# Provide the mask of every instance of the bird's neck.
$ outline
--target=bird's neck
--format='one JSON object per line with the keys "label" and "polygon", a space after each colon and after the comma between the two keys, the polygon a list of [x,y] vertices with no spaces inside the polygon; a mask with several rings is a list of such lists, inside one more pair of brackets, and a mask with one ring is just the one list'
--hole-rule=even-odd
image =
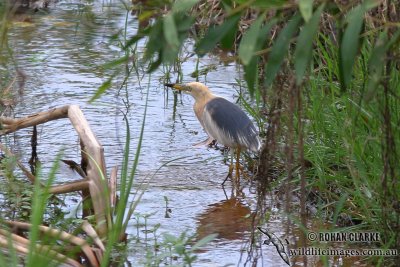
{"label": "bird's neck", "polygon": [[203,127],[204,128],[203,122],[202,118],[205,105],[212,99],[216,97],[218,97],[213,94],[208,92],[208,93],[198,96],[194,99],[196,100],[193,107],[195,114],[198,120],[199,120]]}

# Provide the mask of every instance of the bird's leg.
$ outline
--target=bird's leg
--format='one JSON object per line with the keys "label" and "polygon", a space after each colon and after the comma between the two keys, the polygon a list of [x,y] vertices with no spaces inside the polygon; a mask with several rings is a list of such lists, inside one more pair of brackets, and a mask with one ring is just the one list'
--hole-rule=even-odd
{"label": "bird's leg", "polygon": [[240,148],[237,148],[236,151],[236,173],[235,178],[236,182],[235,180],[236,185],[235,186],[239,187],[240,185],[239,180],[240,182],[240,171],[241,167],[240,164],[240,152],[241,152]]}
{"label": "bird's leg", "polygon": [[225,182],[229,179],[227,178],[232,178],[233,168],[233,164],[230,164],[229,169],[228,175],[226,177],[221,185],[224,186]]}
{"label": "bird's leg", "polygon": [[228,178],[232,178],[233,168],[233,154],[234,153],[230,152],[231,159],[230,162],[229,169],[228,173],[226,177],[221,185],[224,186],[224,185]]}
{"label": "bird's leg", "polygon": [[243,165],[239,165],[241,166],[239,167],[241,172],[243,176],[246,180],[250,180],[251,178],[246,172],[245,167]]}

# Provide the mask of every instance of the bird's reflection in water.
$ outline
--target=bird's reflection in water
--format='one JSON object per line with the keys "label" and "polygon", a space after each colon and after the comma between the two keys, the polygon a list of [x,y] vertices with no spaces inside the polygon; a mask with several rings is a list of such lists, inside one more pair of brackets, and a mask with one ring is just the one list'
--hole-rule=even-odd
{"label": "bird's reflection in water", "polygon": [[197,218],[197,239],[199,240],[211,234],[218,234],[217,238],[219,239],[234,240],[243,239],[246,233],[250,231],[251,221],[251,212],[250,208],[242,203],[240,199],[236,198],[232,198],[211,205],[201,214]]}

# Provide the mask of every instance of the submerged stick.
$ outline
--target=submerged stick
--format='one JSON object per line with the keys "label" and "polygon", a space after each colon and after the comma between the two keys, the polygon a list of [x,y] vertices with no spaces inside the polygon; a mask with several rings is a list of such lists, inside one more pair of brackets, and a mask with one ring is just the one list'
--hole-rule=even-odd
{"label": "submerged stick", "polygon": [[28,116],[24,118],[20,118],[16,119],[7,117],[0,117],[0,122],[2,125],[2,130],[0,130],[0,135],[8,134],[24,128],[30,127],[48,122],[49,121],[68,117],[68,111],[70,106],[65,106],[60,108],[55,108],[48,111],[41,112]]}
{"label": "submerged stick", "polygon": [[37,164],[39,161],[39,159],[37,153],[37,126],[35,126],[37,125],[33,126],[33,130],[31,140],[31,146],[32,150],[31,153],[31,157],[29,161],[29,164],[31,169],[31,173],[34,175],[36,175]]}
{"label": "submerged stick", "polygon": [[95,230],[91,224],[88,221],[84,220],[81,226],[82,230],[93,240],[94,244],[96,244],[103,253],[106,250],[104,245],[103,243],[97,234]]}
{"label": "submerged stick", "polygon": [[[9,249],[11,245],[18,253],[27,255],[31,252],[29,251],[30,245],[30,241],[27,239],[15,234],[7,232],[7,231],[0,229],[0,247]],[[79,262],[64,255],[53,250],[47,246],[45,246],[38,244],[34,244],[38,251],[43,252],[40,254],[47,254],[51,257],[60,262],[62,262],[74,267],[83,267]]]}
{"label": "submerged stick", "polygon": [[85,180],[82,180],[71,182],[64,184],[56,186],[53,186],[49,188],[49,193],[52,194],[63,194],[72,192],[81,191],[89,188],[89,183],[87,179],[83,179]]}
{"label": "submerged stick", "polygon": [[110,203],[111,207],[116,207],[117,201],[117,182],[118,166],[114,166],[111,171],[109,182],[110,199]]}
{"label": "submerged stick", "polygon": [[[104,180],[106,176],[106,168],[104,156],[104,149],[92,131],[79,106],[75,105],[70,105],[41,112],[22,118],[10,118],[1,116],[0,121],[1,127],[0,136],[11,133],[23,128],[30,127],[45,123],[49,121],[64,118],[68,118],[79,136],[80,140],[82,153],[81,154],[83,164],[82,167],[87,179],[87,185],[85,181],[81,184],[84,198],[90,196],[93,207],[97,225],[96,228],[101,237],[105,237],[107,233],[108,225],[111,221],[109,211],[110,204],[109,195],[105,192],[108,191],[107,184]],[[62,190],[58,192],[66,192],[67,188],[75,189],[80,183],[62,187],[52,191]],[[33,174],[31,177],[27,174],[28,178],[35,180]]]}
{"label": "submerged stick", "polygon": [[[79,246],[89,261],[91,265],[89,266],[99,266],[98,260],[89,244],[83,239],[60,230],[41,225],[37,228],[42,232],[50,236],[69,243]],[[23,222],[13,221],[4,221],[10,227],[14,229],[16,228],[22,230],[29,231],[32,226],[31,224]]]}

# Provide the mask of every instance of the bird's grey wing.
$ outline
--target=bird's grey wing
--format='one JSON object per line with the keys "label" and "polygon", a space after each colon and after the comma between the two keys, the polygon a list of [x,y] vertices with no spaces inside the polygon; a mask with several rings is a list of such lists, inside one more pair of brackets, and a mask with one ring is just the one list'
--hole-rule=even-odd
{"label": "bird's grey wing", "polygon": [[234,147],[245,147],[253,151],[258,151],[260,147],[260,143],[256,129],[251,121],[245,113],[236,105],[221,97],[218,97],[211,100],[205,105],[202,117],[204,128],[209,135],[225,146]]}

